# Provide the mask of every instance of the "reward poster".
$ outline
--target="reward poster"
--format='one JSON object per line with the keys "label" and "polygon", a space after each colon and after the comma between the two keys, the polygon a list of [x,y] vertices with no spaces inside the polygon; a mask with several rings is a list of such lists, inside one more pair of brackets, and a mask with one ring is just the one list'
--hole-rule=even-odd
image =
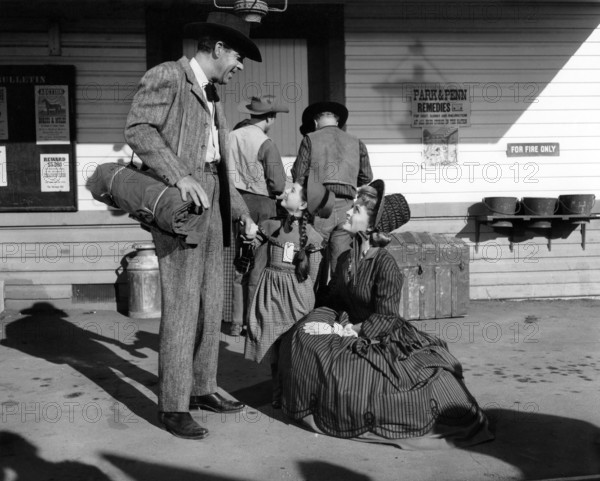
{"label": "reward poster", "polygon": [[40,154],[41,192],[66,192],[70,191],[69,182],[69,154]]}
{"label": "reward poster", "polygon": [[68,85],[45,85],[43,86],[35,86],[36,132],[36,144],[70,144],[69,127]]}

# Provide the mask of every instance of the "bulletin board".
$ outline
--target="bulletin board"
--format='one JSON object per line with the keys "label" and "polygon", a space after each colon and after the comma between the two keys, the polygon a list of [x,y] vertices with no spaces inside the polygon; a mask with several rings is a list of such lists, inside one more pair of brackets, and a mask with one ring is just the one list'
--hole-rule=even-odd
{"label": "bulletin board", "polygon": [[28,65],[24,66],[0,66],[0,212],[45,212],[77,210],[77,186],[75,148],[75,66]]}

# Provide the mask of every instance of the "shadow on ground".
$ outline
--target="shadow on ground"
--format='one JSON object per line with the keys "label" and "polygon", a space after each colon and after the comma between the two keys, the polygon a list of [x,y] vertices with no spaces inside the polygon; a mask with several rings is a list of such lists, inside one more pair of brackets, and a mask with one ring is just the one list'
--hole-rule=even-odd
{"label": "shadow on ground", "polygon": [[[89,322],[78,325],[68,320],[68,314],[48,303],[41,302],[35,304],[32,308],[22,311],[25,316],[9,323],[4,328],[4,339],[0,340],[0,345],[20,351],[30,356],[42,359],[55,364],[66,364],[83,375],[125,406],[136,415],[152,424],[157,425],[156,415],[157,409],[156,403],[130,384],[119,377],[113,370],[119,371],[125,376],[154,391],[157,385],[157,376],[148,372],[122,357],[103,344],[109,344],[117,347],[140,360],[148,357],[138,350],[143,347],[154,347],[156,335],[138,330],[135,338],[132,333],[124,332],[116,321],[112,326],[95,323],[92,317]],[[68,393],[66,397],[73,398],[83,393]],[[122,342],[130,340],[135,342]]]}
{"label": "shadow on ground", "polygon": [[466,450],[499,459],[519,469],[525,479],[531,480],[564,477],[591,475],[600,473],[600,430],[597,426],[581,420],[532,412],[521,412],[504,409],[490,409],[486,412],[496,436],[494,441],[471,447]]}
{"label": "shadow on ground", "polygon": [[[0,472],[3,476],[1,479],[34,480],[74,480],[99,481],[110,481],[110,478],[97,467],[77,461],[68,460],[57,462],[47,461],[39,456],[37,447],[20,435],[7,431],[1,431],[0,436]],[[10,477],[11,470],[14,474],[14,478]],[[5,479],[4,475],[9,476]]]}
{"label": "shadow on ground", "polygon": [[[179,481],[242,481],[248,478],[242,478],[213,474],[204,470],[192,470],[141,461],[127,457],[105,453],[103,457],[128,475],[132,480],[147,481],[173,479]],[[355,472],[348,468],[327,462],[317,461],[302,461],[298,463],[302,475],[300,479],[325,480],[368,481],[373,478]],[[296,479],[292,473],[281,474],[292,479]]]}

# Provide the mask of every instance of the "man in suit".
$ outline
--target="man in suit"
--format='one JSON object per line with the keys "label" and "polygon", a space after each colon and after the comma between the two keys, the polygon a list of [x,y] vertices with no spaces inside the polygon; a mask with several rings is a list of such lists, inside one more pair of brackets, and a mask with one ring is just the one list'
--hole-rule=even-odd
{"label": "man in suit", "polygon": [[190,61],[185,56],[176,62],[167,62],[150,69],[141,80],[131,106],[125,130],[126,141],[143,162],[167,184],[178,187],[185,202],[189,197],[202,213],[201,239],[196,247],[191,247],[172,234],[153,228],[152,234],[158,256],[162,290],[162,312],[159,336],[159,420],[172,435],[187,439],[202,439],[209,433],[192,418],[190,409],[205,409],[217,412],[235,412],[244,408],[243,404],[223,397],[218,391],[216,380],[220,327],[223,298],[223,244],[229,243],[232,218],[244,225],[244,233],[251,238],[257,229],[242,198],[230,182],[228,174],[227,145],[228,132],[223,110],[213,84],[227,84],[238,70],[242,70],[244,57],[261,62],[261,55],[256,45],[248,38],[249,24],[236,16],[223,13],[211,13],[206,22],[187,24],[184,33],[185,37],[198,39],[198,51]]}

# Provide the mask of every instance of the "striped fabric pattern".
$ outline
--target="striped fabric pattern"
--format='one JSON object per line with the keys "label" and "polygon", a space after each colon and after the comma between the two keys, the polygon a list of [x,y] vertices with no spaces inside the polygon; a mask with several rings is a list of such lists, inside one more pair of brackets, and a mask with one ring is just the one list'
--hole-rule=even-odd
{"label": "striped fabric pattern", "polygon": [[231,230],[230,244],[231,245],[223,248],[223,302],[222,321],[230,324],[233,320],[232,316],[233,308],[233,285],[235,272],[235,268],[233,263],[236,255],[235,248],[235,237],[237,230],[234,225]]}
{"label": "striped fabric pattern", "polygon": [[[469,441],[463,438],[470,433],[482,439],[480,432],[486,430],[487,422],[475,400],[464,385],[461,364],[448,350],[444,342],[415,328],[398,316],[402,279],[400,271],[393,258],[385,249],[372,249],[359,264],[356,286],[346,274],[352,253],[345,256],[337,273],[334,287],[326,305],[313,310],[283,336],[280,351],[280,369],[283,392],[282,407],[285,415],[297,420],[310,416],[317,428],[326,434],[343,438],[358,437],[368,432],[386,439],[410,438],[438,433],[460,433],[462,446]],[[363,322],[360,338],[305,334],[301,326],[314,321],[332,324],[345,319],[353,323]]]}

